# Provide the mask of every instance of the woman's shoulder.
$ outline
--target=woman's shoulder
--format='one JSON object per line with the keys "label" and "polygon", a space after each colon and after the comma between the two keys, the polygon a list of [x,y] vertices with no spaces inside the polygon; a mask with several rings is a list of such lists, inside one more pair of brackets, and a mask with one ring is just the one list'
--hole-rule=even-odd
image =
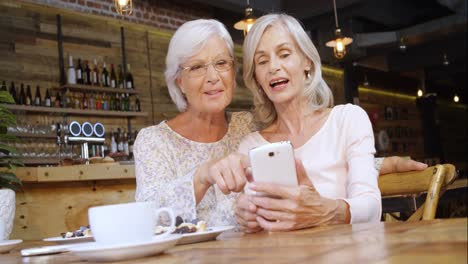
{"label": "woman's shoulder", "polygon": [[368,118],[367,114],[364,109],[357,105],[349,104],[350,103],[347,104],[337,105],[333,107],[334,116],[338,119],[340,120],[347,119],[347,120],[357,118]]}
{"label": "woman's shoulder", "polygon": [[167,142],[171,132],[170,128],[167,125],[165,121],[163,121],[157,125],[153,125],[148,127],[142,128],[138,134],[135,144],[139,144],[143,143],[145,145],[150,145],[155,142],[158,143],[162,143]]}

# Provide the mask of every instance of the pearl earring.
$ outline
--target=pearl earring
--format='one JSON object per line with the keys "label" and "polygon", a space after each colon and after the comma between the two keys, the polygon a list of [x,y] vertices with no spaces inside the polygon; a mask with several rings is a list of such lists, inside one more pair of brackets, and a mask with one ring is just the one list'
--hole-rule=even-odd
{"label": "pearl earring", "polygon": [[307,79],[310,79],[311,77],[310,68],[308,67],[307,66],[304,72],[306,76]]}

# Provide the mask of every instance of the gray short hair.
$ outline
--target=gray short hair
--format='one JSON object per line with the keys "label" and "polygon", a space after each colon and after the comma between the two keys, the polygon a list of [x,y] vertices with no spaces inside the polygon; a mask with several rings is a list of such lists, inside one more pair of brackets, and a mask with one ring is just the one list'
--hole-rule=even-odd
{"label": "gray short hair", "polygon": [[307,34],[299,22],[291,16],[284,14],[269,14],[263,16],[256,21],[247,35],[243,47],[243,76],[245,84],[253,94],[254,106],[254,113],[257,121],[267,126],[277,119],[277,114],[273,104],[268,98],[260,89],[255,79],[255,72],[254,55],[261,38],[266,29],[275,24],[280,24],[286,27],[302,52],[313,64],[312,75],[311,79],[303,90],[302,95],[307,101],[311,111],[313,111],[333,106],[333,96],[332,92],[322,77],[320,57],[316,48]]}
{"label": "gray short hair", "polygon": [[213,36],[219,36],[224,40],[228,48],[230,54],[234,59],[233,44],[231,36],[223,24],[216,20],[212,19],[198,19],[185,23],[176,30],[170,41],[168,51],[166,58],[166,63],[165,78],[170,96],[180,112],[186,111],[187,105],[187,101],[176,81],[180,73],[179,68],[181,64],[204,48],[207,41]]}

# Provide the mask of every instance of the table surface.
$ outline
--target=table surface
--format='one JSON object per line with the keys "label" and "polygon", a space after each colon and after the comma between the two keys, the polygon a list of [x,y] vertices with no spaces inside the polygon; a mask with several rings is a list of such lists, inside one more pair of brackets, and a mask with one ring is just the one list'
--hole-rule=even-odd
{"label": "table surface", "polygon": [[[398,222],[346,225],[323,226],[291,232],[246,234],[234,232],[229,232],[221,234],[216,241],[177,246],[168,250],[163,254],[144,258],[118,262],[119,263],[236,263],[384,263],[409,263],[413,264],[434,263],[467,263],[467,217],[456,219],[441,219],[428,221],[410,222]],[[25,241],[9,253],[0,255],[0,263],[4,264],[15,263],[82,263],[78,257],[70,253],[22,258],[19,251],[23,248],[28,248],[53,244],[40,241]]]}

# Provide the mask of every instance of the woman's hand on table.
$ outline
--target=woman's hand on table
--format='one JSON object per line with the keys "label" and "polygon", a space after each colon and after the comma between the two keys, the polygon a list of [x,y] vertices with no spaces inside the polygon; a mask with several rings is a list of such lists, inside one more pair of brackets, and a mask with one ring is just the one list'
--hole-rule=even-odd
{"label": "woman's hand on table", "polygon": [[349,223],[350,219],[349,206],[344,200],[329,199],[321,196],[307,176],[301,161],[296,160],[296,167],[299,187],[291,187],[270,183],[253,183],[248,186],[252,191],[265,193],[268,197],[252,196],[250,200],[256,208],[256,219],[261,228],[271,231],[284,231],[295,230],[325,224]]}

